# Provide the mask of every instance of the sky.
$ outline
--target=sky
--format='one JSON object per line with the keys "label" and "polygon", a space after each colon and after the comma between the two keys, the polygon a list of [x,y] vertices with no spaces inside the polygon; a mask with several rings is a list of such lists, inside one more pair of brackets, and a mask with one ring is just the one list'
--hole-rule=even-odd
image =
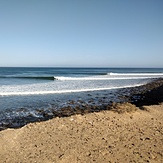
{"label": "sky", "polygon": [[163,0],[0,0],[0,67],[55,67],[159,67],[163,67]]}

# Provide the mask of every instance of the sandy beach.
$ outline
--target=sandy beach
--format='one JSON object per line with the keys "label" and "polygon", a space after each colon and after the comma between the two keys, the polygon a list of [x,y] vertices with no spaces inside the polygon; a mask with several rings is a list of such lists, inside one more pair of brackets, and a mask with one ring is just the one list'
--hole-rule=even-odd
{"label": "sandy beach", "polygon": [[43,163],[64,162],[62,163],[72,162],[76,163],[77,162],[102,162],[106,163],[119,162],[146,162],[159,163],[163,162],[163,111],[163,104],[150,106],[143,106],[144,110],[137,109],[133,104],[122,104],[118,107],[122,109],[127,108],[135,108],[127,112],[124,109],[124,113],[118,114],[120,113],[115,112],[115,108],[111,111],[104,111],[82,115],[75,115],[63,118],[55,118],[47,121],[32,123],[18,129],[8,129],[0,132],[0,163],[16,163],[20,162],[27,163],[32,162]]}

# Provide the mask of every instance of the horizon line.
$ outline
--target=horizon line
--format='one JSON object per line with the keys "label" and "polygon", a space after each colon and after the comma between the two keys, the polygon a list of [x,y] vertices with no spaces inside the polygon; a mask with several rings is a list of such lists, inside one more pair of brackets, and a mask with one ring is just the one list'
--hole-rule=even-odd
{"label": "horizon line", "polygon": [[87,66],[0,66],[0,68],[133,68],[137,69],[138,68],[142,69],[147,68],[147,69],[154,68],[154,69],[161,68],[162,70],[163,67],[129,67],[127,66],[125,67],[126,66],[122,67],[124,66],[120,67],[113,66],[109,67],[104,66],[106,67],[104,67],[100,66],[102,67],[98,66],[97,67],[95,66],[89,66],[91,67]]}

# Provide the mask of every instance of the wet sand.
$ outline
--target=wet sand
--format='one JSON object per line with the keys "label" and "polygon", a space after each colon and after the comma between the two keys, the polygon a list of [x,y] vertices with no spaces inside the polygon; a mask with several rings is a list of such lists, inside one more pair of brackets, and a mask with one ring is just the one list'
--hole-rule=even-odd
{"label": "wet sand", "polygon": [[61,162],[65,163],[70,162],[74,163],[79,162],[95,162],[99,163],[120,162],[146,162],[159,163],[163,162],[163,104],[150,106],[144,106],[144,110],[141,110],[130,104],[119,104],[120,109],[126,108],[126,105],[130,108],[135,108],[130,111],[119,114],[116,112],[114,107],[112,111],[104,111],[82,115],[75,115],[63,118],[55,118],[47,121],[34,123],[29,124],[19,129],[8,129],[0,132],[0,162],[15,163],[21,162],[26,163],[32,162],[43,163]]}

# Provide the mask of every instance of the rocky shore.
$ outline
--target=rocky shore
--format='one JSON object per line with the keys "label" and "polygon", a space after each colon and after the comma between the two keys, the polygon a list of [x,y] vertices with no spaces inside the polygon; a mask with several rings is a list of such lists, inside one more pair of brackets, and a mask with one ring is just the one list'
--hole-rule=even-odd
{"label": "rocky shore", "polygon": [[[97,112],[104,110],[112,110],[116,111],[120,112],[118,111],[120,110],[115,109],[116,103],[130,103],[137,106],[138,106],[141,110],[143,105],[151,105],[158,104],[163,101],[163,79],[159,78],[161,79],[156,79],[149,83],[145,85],[140,86],[131,88],[127,88],[119,89],[114,96],[117,96],[117,100],[113,101],[110,98],[110,96],[107,96],[107,92],[104,97],[95,97],[86,102],[81,100],[75,101],[68,101],[67,105],[56,110],[55,108],[49,108],[49,109],[45,111],[41,109],[37,109],[37,112],[41,115],[39,116],[35,116],[31,114],[25,117],[19,117],[6,119],[5,121],[1,122],[0,123],[0,130],[3,130],[9,128],[18,128],[32,122],[43,121],[51,119],[57,117],[66,117],[74,115],[79,114],[83,115],[88,113]],[[20,112],[25,110],[20,108]],[[91,93],[87,95],[91,97]]]}
{"label": "rocky shore", "polygon": [[[50,118],[49,114],[44,113],[45,118],[48,121],[30,123],[19,129],[7,129],[0,132],[0,163],[21,163],[19,162],[28,163],[32,162],[43,163],[65,163],[70,162],[74,163],[93,162],[107,163],[120,162],[142,162],[163,163],[163,111],[163,81],[161,78],[160,80],[156,80],[146,85],[129,89],[125,89],[119,90],[119,94],[121,97],[123,102],[119,103],[112,102],[107,105],[92,106],[81,101],[81,106],[75,106],[75,102],[71,101],[69,106],[66,107],[54,112]],[[69,107],[72,105],[76,107]]]}

